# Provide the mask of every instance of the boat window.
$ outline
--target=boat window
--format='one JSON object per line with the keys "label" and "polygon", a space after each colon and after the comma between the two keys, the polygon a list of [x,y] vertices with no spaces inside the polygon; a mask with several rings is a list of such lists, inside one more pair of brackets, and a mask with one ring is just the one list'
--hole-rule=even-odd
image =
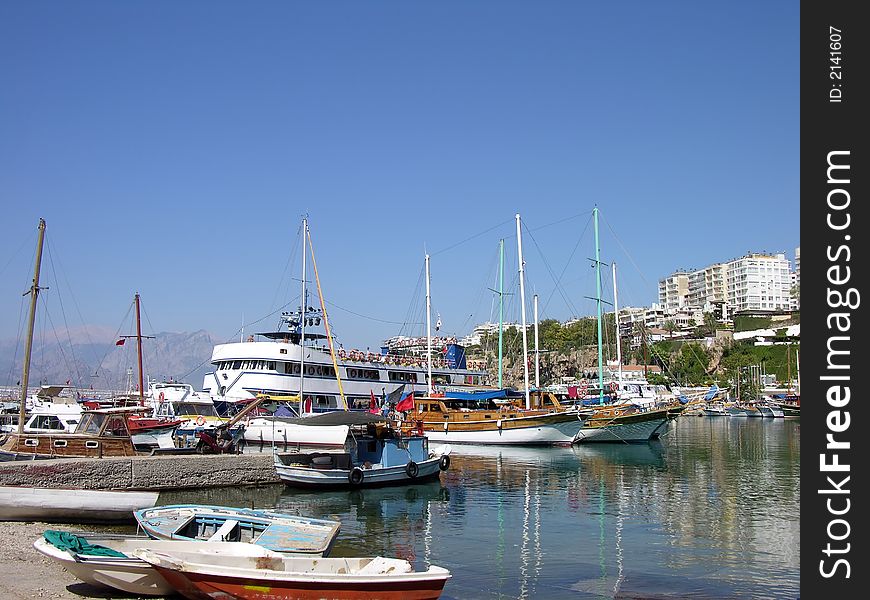
{"label": "boat window", "polygon": [[81,421],[76,429],[76,433],[85,433],[94,435],[98,435],[106,415],[101,413],[88,413],[83,415]]}
{"label": "boat window", "polygon": [[54,440],[54,444],[53,442],[54,447],[63,448],[63,447],[67,447],[67,440]]}
{"label": "boat window", "polygon": [[267,361],[266,366],[267,370],[275,371],[276,369],[276,361]]}
{"label": "boat window", "polygon": [[239,370],[241,367],[241,361],[237,360],[233,362],[233,364],[232,369],[237,370]]}
{"label": "boat window", "polygon": [[119,437],[128,435],[125,416],[121,415],[111,415],[108,419],[104,430],[104,434],[107,435]]}
{"label": "boat window", "polygon": [[[432,378],[433,383],[437,385],[446,385],[450,383],[450,378],[449,374],[445,374],[433,373]],[[416,374],[414,374],[416,378]]]}

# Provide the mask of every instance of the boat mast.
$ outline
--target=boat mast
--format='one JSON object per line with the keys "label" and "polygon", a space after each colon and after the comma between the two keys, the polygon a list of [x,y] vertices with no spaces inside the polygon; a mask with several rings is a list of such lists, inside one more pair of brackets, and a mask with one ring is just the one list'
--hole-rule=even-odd
{"label": "boat mast", "polygon": [[18,429],[18,434],[22,435],[26,417],[26,402],[32,346],[33,333],[35,321],[35,314],[39,289],[39,281],[44,235],[46,225],[44,219],[40,218],[38,226],[38,235],[37,250],[33,282],[29,292],[31,296],[28,324],[28,334],[26,342],[21,384],[22,384],[20,402]]}
{"label": "boat mast", "polygon": [[432,342],[431,331],[431,308],[430,285],[429,255],[427,253],[425,257],[426,295],[426,315],[427,337],[427,372],[428,390],[427,395],[432,396],[434,389],[432,379],[432,373],[431,362],[432,358],[431,346]]}
{"label": "boat mast", "polygon": [[504,281],[504,239],[501,239],[499,245],[499,254],[500,258],[499,267],[499,331],[498,364],[498,385],[499,389],[503,389],[503,313]]}
{"label": "boat mast", "polygon": [[535,365],[535,387],[537,390],[540,386],[539,380],[540,378],[539,359],[539,341],[538,318],[538,296],[536,293],[533,297],[534,315],[534,343]]}
{"label": "boat mast", "polygon": [[142,339],[141,330],[140,307],[140,296],[138,292],[135,295],[136,320],[137,336],[138,379],[139,391],[139,402],[140,406],[144,406],[144,388],[143,375],[142,352]]}
{"label": "boat mast", "polygon": [[527,342],[525,301],[524,278],[524,263],[522,251],[521,228],[520,213],[515,214],[516,221],[517,241],[518,247],[519,273],[522,327],[523,355],[524,381],[525,393],[525,406],[527,410],[531,408],[529,388],[528,340]]}
{"label": "boat mast", "polygon": [[301,327],[300,334],[300,368],[299,391],[299,415],[303,417],[304,411],[304,396],[303,392],[305,368],[304,362],[305,356],[305,325],[307,312],[306,267],[306,238],[308,230],[307,218],[303,218],[302,225],[302,274],[301,289],[300,322]]}
{"label": "boat mast", "polygon": [[596,286],[597,322],[598,367],[599,393],[599,403],[603,405],[603,360],[602,337],[602,315],[601,296],[600,251],[598,225],[598,207],[593,208],[595,248]]}
{"label": "boat mast", "polygon": [[615,329],[616,345],[618,368],[618,385],[621,386],[622,380],[622,363],[621,348],[620,333],[618,309],[617,287],[616,272],[616,265],[615,261],[612,265],[613,284],[614,296],[614,313]]}
{"label": "boat mast", "polygon": [[343,390],[341,378],[335,354],[333,341],[329,325],[328,316],[323,296],[319,278],[313,246],[310,236],[310,232],[306,230],[308,243],[312,256],[312,264],[322,312],[331,357],[340,396],[345,410],[348,410],[348,404],[345,396]]}
{"label": "boat mast", "polygon": [[790,358],[791,354],[790,345],[790,341],[787,345],[787,382],[788,380],[787,387],[787,394],[791,394],[791,375]]}

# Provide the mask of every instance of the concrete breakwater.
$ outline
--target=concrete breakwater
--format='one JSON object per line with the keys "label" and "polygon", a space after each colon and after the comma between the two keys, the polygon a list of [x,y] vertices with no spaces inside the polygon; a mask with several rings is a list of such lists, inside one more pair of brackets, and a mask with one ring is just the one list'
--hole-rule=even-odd
{"label": "concrete breakwater", "polygon": [[274,468],[271,453],[265,454],[145,456],[92,459],[54,459],[14,462],[0,462],[0,485],[53,488],[131,490],[161,490],[260,485],[280,483]]}

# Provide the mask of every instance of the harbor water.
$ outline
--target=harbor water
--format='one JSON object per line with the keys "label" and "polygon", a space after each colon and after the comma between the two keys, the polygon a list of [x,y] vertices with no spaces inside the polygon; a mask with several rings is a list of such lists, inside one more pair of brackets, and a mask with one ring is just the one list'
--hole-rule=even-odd
{"label": "harbor water", "polygon": [[159,504],[190,502],[271,508],[317,517],[340,518],[342,525],[332,556],[383,555],[407,558],[419,568],[435,563],[452,571],[442,599],[538,598],[551,599],[646,598],[727,598],[782,599],[799,597],[800,511],[800,420],[685,416],[674,421],[662,441],[639,445],[593,444],[564,448],[529,448],[453,446],[451,466],[438,481],[419,485],[346,491],[305,491],[277,486],[249,489],[219,489],[161,494]]}

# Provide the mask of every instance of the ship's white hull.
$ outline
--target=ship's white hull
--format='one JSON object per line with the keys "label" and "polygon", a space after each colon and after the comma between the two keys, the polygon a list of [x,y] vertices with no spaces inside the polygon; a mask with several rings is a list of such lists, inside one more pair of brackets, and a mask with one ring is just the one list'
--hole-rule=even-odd
{"label": "ship's white hull", "polygon": [[558,423],[517,428],[499,428],[497,422],[492,424],[492,429],[465,431],[458,429],[451,429],[449,425],[446,430],[426,429],[426,435],[431,441],[460,444],[526,445],[571,445],[584,423],[578,419],[574,421],[569,421]]}
{"label": "ship's white hull", "polygon": [[[302,387],[306,396],[315,398],[309,413],[341,408],[338,382],[334,374],[333,361],[328,351],[307,346],[304,361],[304,378],[293,370],[302,364],[299,344],[266,341],[223,344],[214,347],[211,363],[217,367],[214,372],[205,375],[202,388],[213,397],[233,402],[250,399],[261,393],[276,395],[297,395]],[[427,369],[423,364],[399,364],[380,357],[370,360],[336,359],[343,394],[351,403],[355,401],[367,404],[372,394],[380,398],[404,385],[405,392],[416,391],[423,393],[429,388],[426,383]],[[451,384],[466,383],[466,377],[480,378],[485,376],[485,372],[468,369],[433,368],[433,380],[447,381]]]}
{"label": "ship's white hull", "polygon": [[582,427],[578,433],[575,442],[580,443],[603,442],[645,442],[653,439],[667,427],[668,419],[664,417],[644,421],[640,421],[621,424],[615,423],[602,427]]}

